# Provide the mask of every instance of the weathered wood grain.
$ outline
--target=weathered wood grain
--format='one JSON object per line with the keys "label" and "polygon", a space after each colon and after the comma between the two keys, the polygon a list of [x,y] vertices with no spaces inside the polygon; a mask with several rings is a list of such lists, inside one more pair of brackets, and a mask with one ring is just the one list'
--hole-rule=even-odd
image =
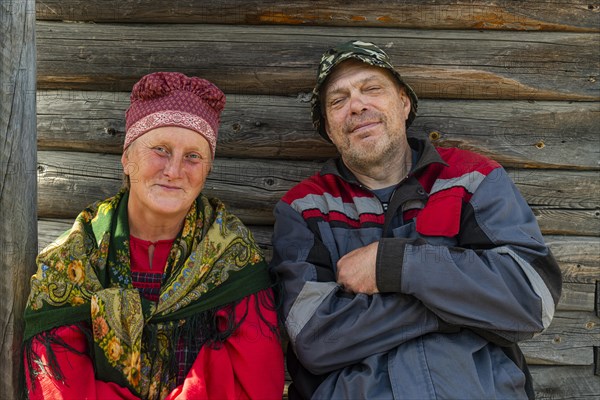
{"label": "weathered wood grain", "polygon": [[130,0],[122,1],[110,0],[100,3],[77,0],[62,1],[54,0],[36,1],[37,18],[41,20],[59,20],[104,22],[183,23],[264,24],[340,26],[362,26],[431,29],[491,29],[516,30],[599,31],[599,7],[587,1],[579,0],[563,3],[547,0],[536,0],[525,3],[503,0],[491,2],[450,0],[442,2],[435,0],[410,0],[374,3],[355,0],[351,1],[290,1],[282,2],[277,0],[257,1],[228,0],[216,2],[178,0],[166,2],[153,2],[151,6],[146,3]]}
{"label": "weathered wood grain", "polygon": [[64,232],[71,228],[73,223],[74,219],[70,218],[68,219],[38,219],[38,252],[54,241],[56,239]]}
{"label": "weathered wood grain", "polygon": [[555,257],[561,266],[564,282],[583,283],[589,283],[593,284],[600,280],[600,237],[588,237],[584,238],[580,237],[556,236],[545,236],[545,241],[551,249]]}
{"label": "weathered wood grain", "polygon": [[[430,137],[436,145],[460,147],[485,154],[507,166],[522,167],[576,169],[600,169],[600,137],[596,128],[600,122],[600,105],[595,102],[555,102],[434,100],[424,99],[419,103],[419,115],[410,130],[411,134]],[[257,96],[229,94],[227,104],[222,116],[217,153],[217,157],[253,158],[302,159],[317,160],[334,156],[336,152],[333,146],[320,138],[312,127],[309,104],[305,99],[280,96]],[[38,91],[38,144],[41,149],[53,149],[121,153],[124,136],[124,115],[129,103],[129,93],[123,92],[48,91]]]}
{"label": "weathered wood grain", "polygon": [[600,171],[569,171],[522,169],[512,169],[507,169],[509,175],[526,198],[531,206],[540,206],[561,209],[587,209],[597,211],[600,217],[600,193],[592,189],[600,180]]}
{"label": "weathered wood grain", "polygon": [[[594,313],[596,308],[596,285],[592,283],[579,283],[563,282],[562,293],[557,309],[573,311],[585,311]],[[600,279],[600,267],[596,268],[597,275]]]}
{"label": "weathered wood grain", "polygon": [[[248,224],[273,224],[272,210],[275,204],[294,184],[318,171],[321,166],[320,162],[299,161],[228,159],[217,159],[205,186],[206,193],[220,198]],[[39,192],[38,204],[40,217],[73,217],[88,203],[113,195],[119,188],[121,181],[121,165],[119,155],[106,154],[46,151],[40,151],[39,156],[38,174]],[[600,211],[591,208],[599,205],[591,193],[597,193],[600,182],[596,179],[597,171],[554,171],[551,175],[545,170],[515,170],[510,172],[527,200],[532,202],[534,211],[538,216],[542,231],[553,234],[588,235],[597,235],[600,229]],[[545,187],[535,186],[541,181],[545,182]],[[537,190],[529,190],[534,185]]]}
{"label": "weathered wood grain", "polygon": [[600,213],[596,210],[583,210],[579,211],[573,210],[547,209],[532,207],[535,215],[540,226],[545,234],[560,235],[597,235],[600,231]]}
{"label": "weathered wood grain", "polygon": [[249,94],[279,94],[296,96],[310,91],[314,83],[317,63],[323,51],[346,40],[357,37],[375,42],[385,47],[398,69],[421,97],[428,98],[570,100],[599,100],[600,84],[598,33],[568,33],[469,31],[440,31],[363,28],[328,28],[326,35],[322,28],[285,26],[177,25],[70,24],[51,22],[37,22],[38,63],[38,88],[43,89],[72,89],[126,91],[144,74],[159,70],[174,70],[210,79],[226,92]]}
{"label": "weathered wood grain", "polygon": [[554,400],[558,399],[573,400],[590,400],[597,399],[600,392],[600,379],[594,375],[593,366],[566,366],[562,367],[538,366],[533,366],[530,368],[533,379],[537,400]]}
{"label": "weathered wood grain", "polygon": [[35,24],[33,11],[34,1],[26,0],[18,2],[0,2],[0,229],[0,272],[3,277],[0,281],[0,351],[0,392],[4,398],[18,399],[21,395],[20,380],[22,373],[22,356],[20,351],[23,338],[24,324],[22,316],[29,290],[28,279],[32,272],[37,246],[36,201],[36,174],[23,172],[36,163],[35,80]]}
{"label": "weathered wood grain", "polygon": [[559,311],[555,315],[551,325],[540,335],[521,343],[520,346],[528,360],[529,364],[581,365],[594,365],[593,347],[600,342],[600,319],[592,312],[571,312]]}

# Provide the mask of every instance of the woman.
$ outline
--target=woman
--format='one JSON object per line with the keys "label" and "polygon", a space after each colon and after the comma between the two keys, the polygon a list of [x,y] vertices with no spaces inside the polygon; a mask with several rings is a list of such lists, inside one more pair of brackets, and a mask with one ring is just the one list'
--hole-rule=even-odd
{"label": "woman", "polygon": [[38,271],[32,278],[30,295],[26,309],[25,358],[27,385],[30,399],[84,398],[89,399],[281,399],[283,388],[283,358],[277,332],[277,320],[266,264],[250,233],[237,218],[228,212],[219,200],[205,197],[201,192],[214,158],[220,113],[225,103],[224,94],[209,81],[181,74],[160,72],[145,76],[134,86],[126,116],[126,136],[121,160],[126,178],[126,185],[116,196],[94,204],[81,213],[71,229],[40,253],[37,259]]}

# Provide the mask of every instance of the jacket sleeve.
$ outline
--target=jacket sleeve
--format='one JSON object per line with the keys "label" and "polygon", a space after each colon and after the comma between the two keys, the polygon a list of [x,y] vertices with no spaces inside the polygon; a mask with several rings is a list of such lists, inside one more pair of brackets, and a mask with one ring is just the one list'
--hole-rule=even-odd
{"label": "jacket sleeve", "polygon": [[412,295],[400,294],[350,295],[342,291],[336,282],[335,275],[329,261],[330,257],[323,245],[310,229],[300,214],[281,200],[275,208],[276,221],[273,238],[274,253],[272,267],[282,283],[285,324],[292,347],[304,367],[314,374],[324,374],[358,362],[376,353],[389,351],[404,342],[430,332],[444,331],[449,327]]}
{"label": "jacket sleeve", "polygon": [[[196,359],[183,384],[170,393],[167,399],[266,399],[281,399],[284,386],[284,365],[281,345],[277,333],[272,332],[270,326],[277,327],[277,316],[274,310],[272,297],[268,292],[272,289],[266,289],[256,294],[249,296],[237,305],[235,312],[237,322],[242,321],[237,331],[219,348],[204,346]],[[225,311],[221,310],[216,314],[219,320],[225,322]]]}
{"label": "jacket sleeve", "polygon": [[[73,326],[63,326],[56,329],[53,333],[82,354],[74,353],[56,345],[52,345],[54,354],[63,376],[63,380],[57,380],[50,374],[43,371],[39,364],[35,365],[36,370],[35,378],[31,381],[27,362],[25,362],[25,374],[27,381],[27,392],[30,400],[60,400],[64,399],[113,400],[132,400],[139,399],[126,388],[121,387],[114,383],[101,381],[95,379],[93,364],[87,353],[87,342],[83,333],[77,328]],[[35,336],[32,343],[32,350],[40,356],[42,364],[48,365],[46,349]]]}
{"label": "jacket sleeve", "polygon": [[533,213],[504,170],[498,167],[485,177],[477,187],[469,201],[464,204],[462,197],[445,198],[433,215],[451,212],[457,208],[460,227],[456,246],[446,246],[421,233],[421,238],[411,243],[401,239],[385,238],[380,241],[377,262],[377,280],[379,290],[413,295],[447,323],[467,327],[500,344],[505,344],[527,339],[546,328],[551,322],[561,289],[561,275],[559,267],[545,244]]}

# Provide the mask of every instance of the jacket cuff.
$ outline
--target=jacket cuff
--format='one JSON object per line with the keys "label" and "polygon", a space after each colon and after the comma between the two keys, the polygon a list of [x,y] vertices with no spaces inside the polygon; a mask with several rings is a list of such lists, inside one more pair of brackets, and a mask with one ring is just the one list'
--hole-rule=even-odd
{"label": "jacket cuff", "polygon": [[406,245],[409,241],[404,239],[396,238],[381,238],[379,243],[376,261],[376,282],[379,292],[389,292],[400,293],[401,289],[401,283],[402,267]]}

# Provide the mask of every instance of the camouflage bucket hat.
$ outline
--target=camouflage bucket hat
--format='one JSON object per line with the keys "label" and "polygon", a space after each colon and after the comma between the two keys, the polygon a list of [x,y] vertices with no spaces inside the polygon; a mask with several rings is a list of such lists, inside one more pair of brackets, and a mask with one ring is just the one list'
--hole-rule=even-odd
{"label": "camouflage bucket hat", "polygon": [[321,108],[321,103],[320,90],[329,75],[336,66],[342,62],[349,59],[356,59],[370,65],[387,69],[392,72],[394,76],[400,84],[406,91],[411,100],[411,110],[408,118],[406,122],[406,128],[410,126],[416,116],[418,103],[418,99],[412,88],[403,80],[401,76],[394,68],[388,55],[380,48],[372,43],[354,40],[344,43],[325,52],[322,57],[319,65],[316,84],[312,92],[311,105],[311,112],[313,124],[320,135],[328,141],[330,140],[325,130],[324,120]]}

